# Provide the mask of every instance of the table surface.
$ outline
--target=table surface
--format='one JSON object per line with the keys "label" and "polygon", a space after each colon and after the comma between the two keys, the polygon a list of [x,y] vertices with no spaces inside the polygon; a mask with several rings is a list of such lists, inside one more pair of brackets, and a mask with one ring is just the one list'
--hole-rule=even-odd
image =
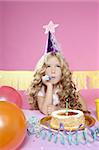
{"label": "table surface", "polygon": [[[96,141],[92,143],[88,143],[84,145],[80,143],[81,144],[76,145],[72,144],[71,146],[68,142],[67,140],[65,144],[66,145],[63,145],[61,144],[59,138],[58,141],[56,144],[53,142],[53,137],[52,140],[50,142],[46,139],[44,140],[40,137],[38,138],[33,135],[27,135],[24,140],[19,149],[18,147],[18,150],[34,150],[32,149],[39,150],[70,150],[68,149],[73,150],[98,150],[99,148],[99,141]],[[28,110],[23,109],[25,110],[22,110],[25,115],[27,120],[33,116],[37,117],[37,119],[40,119],[44,117],[45,116],[38,111],[34,111]],[[95,111],[92,111],[92,117],[93,115],[95,119],[96,118]],[[95,126],[99,125],[98,124],[98,121],[96,121]]]}

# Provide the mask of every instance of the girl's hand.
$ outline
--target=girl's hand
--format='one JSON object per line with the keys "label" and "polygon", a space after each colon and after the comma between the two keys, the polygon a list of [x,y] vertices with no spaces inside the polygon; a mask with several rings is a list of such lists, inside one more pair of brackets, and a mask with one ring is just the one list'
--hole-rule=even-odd
{"label": "girl's hand", "polygon": [[56,109],[56,106],[52,105],[48,105],[47,112],[49,116],[53,111],[57,110]]}
{"label": "girl's hand", "polygon": [[85,114],[83,115],[91,115],[91,112],[87,110],[82,112]]}
{"label": "girl's hand", "polygon": [[51,84],[50,79],[51,81],[51,77],[47,75],[43,76],[42,79],[43,84],[45,84],[47,86]]}

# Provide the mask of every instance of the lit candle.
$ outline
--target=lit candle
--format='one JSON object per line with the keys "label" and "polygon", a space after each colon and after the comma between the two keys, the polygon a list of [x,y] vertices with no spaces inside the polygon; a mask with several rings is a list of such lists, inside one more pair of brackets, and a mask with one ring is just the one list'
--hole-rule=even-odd
{"label": "lit candle", "polygon": [[66,100],[66,115],[68,115],[68,102]]}

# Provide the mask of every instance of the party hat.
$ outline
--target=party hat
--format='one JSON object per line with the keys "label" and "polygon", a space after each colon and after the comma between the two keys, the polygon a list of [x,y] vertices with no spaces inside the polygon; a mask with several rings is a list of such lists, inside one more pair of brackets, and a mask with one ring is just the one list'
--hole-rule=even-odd
{"label": "party hat", "polygon": [[54,24],[51,20],[48,25],[43,26],[43,28],[47,29],[45,30],[45,34],[49,33],[48,34],[48,36],[46,44],[45,53],[52,52],[58,52],[59,50],[60,49],[57,41],[54,34],[55,30],[55,29],[58,25],[59,24]]}

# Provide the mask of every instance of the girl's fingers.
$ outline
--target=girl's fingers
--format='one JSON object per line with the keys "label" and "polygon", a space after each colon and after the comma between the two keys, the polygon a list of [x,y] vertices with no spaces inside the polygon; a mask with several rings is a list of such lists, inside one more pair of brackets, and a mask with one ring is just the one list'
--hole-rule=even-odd
{"label": "girl's fingers", "polygon": [[48,114],[51,114],[54,110],[55,112],[55,107],[53,105],[49,105],[47,110],[48,112]]}
{"label": "girl's fingers", "polygon": [[51,106],[48,106],[47,112],[49,113],[47,114],[51,114],[52,111]]}

